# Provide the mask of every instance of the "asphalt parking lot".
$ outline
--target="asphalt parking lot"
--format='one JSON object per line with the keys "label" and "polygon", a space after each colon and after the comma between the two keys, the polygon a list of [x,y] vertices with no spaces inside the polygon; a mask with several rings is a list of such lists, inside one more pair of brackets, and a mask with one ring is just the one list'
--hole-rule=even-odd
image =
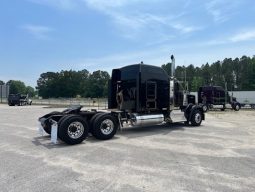
{"label": "asphalt parking lot", "polygon": [[51,144],[49,136],[39,136],[37,130],[37,118],[46,113],[59,109],[45,108],[41,106],[20,106],[10,107],[6,105],[0,104],[0,191],[7,192],[27,192],[57,191],[66,192],[75,191],[104,192],[108,191],[135,192],[146,191],[151,192],[180,191],[222,191],[226,192],[238,191],[251,192],[255,190],[255,111],[213,111],[206,114],[206,119],[200,127],[188,127],[181,124],[175,124],[168,126],[156,126],[140,128],[127,128],[117,134],[113,139],[106,141],[99,141],[90,137],[80,145],[70,146],[63,143]]}

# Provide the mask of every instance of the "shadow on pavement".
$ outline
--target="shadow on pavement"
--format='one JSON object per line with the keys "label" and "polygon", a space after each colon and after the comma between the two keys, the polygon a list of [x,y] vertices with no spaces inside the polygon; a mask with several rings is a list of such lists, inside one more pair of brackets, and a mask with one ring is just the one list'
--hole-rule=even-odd
{"label": "shadow on pavement", "polygon": [[[189,125],[185,125],[182,123],[174,123],[172,124],[167,124],[150,126],[136,127],[126,127],[120,130],[118,130],[116,134],[111,140],[117,140],[122,136],[123,136],[129,139],[143,137],[157,135],[166,135],[174,131],[185,131],[185,129],[193,128],[197,128]],[[43,146],[49,149],[55,148],[59,148],[77,146],[75,145],[68,145],[59,139],[58,140],[57,144],[52,143],[50,140],[50,135],[44,135],[46,136],[42,136],[34,137],[32,143],[37,146]],[[84,143],[83,141],[80,145],[86,144],[86,142],[90,143],[94,143],[105,142],[104,140],[99,140],[95,138],[90,134]]]}

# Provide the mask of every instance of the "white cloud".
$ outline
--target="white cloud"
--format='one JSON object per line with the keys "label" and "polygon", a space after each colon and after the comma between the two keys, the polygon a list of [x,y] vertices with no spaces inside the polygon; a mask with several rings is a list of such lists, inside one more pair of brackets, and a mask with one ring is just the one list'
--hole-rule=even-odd
{"label": "white cloud", "polygon": [[[190,25],[185,25],[183,21],[178,23],[178,19],[186,13],[182,10],[177,14],[171,12],[164,14],[143,11],[143,7],[151,7],[152,11],[154,6],[161,2],[153,0],[149,2],[145,0],[146,6],[138,7],[144,0],[118,0],[116,1],[112,0],[108,1],[94,0],[84,0],[87,4],[89,8],[93,9],[102,13],[108,16],[119,30],[123,33],[120,34],[125,37],[131,38],[135,38],[146,33],[143,32],[147,31],[146,34],[148,34],[152,32],[157,36],[153,38],[158,38],[163,34],[164,38],[160,38],[161,40],[165,39],[169,40],[169,38],[165,38],[165,36],[169,36],[173,37],[175,32],[183,33],[190,33],[202,29],[202,27],[197,27]],[[185,5],[186,9],[189,6],[190,2],[189,0]]]}
{"label": "white cloud", "polygon": [[34,37],[38,39],[46,39],[50,36],[48,36],[50,32],[54,30],[55,29],[46,26],[38,25],[26,25],[22,26],[22,28],[32,35]]}
{"label": "white cloud", "polygon": [[[166,0],[149,0],[151,1],[143,0],[28,0],[28,1],[61,9],[68,10],[75,10],[87,7],[92,10],[96,11],[107,16],[111,24],[119,31],[118,34],[124,37],[131,39],[137,39],[142,36],[144,36],[146,30],[146,34],[154,34],[154,37],[150,37],[153,39],[161,39],[160,41],[170,38],[161,38],[160,36],[165,32],[164,36],[170,36],[172,37],[176,35],[175,33],[187,34],[201,29],[201,27],[192,26],[192,24],[186,25],[186,23],[191,23],[188,21],[177,21],[185,14],[185,10],[188,10],[191,3],[191,1],[184,0],[176,2],[167,2]],[[171,4],[172,11],[159,12],[156,7],[165,7]],[[183,4],[184,6],[179,5]]]}
{"label": "white cloud", "polygon": [[204,42],[203,42],[199,44],[203,46],[209,45],[207,46],[221,45],[228,44],[239,43],[239,42],[255,40],[255,29],[252,29],[248,30],[242,30],[242,32],[237,33],[233,35],[224,36],[219,39],[214,39]]}
{"label": "white cloud", "polygon": [[206,3],[205,7],[206,7],[207,12],[211,15],[212,15],[213,19],[215,23],[222,23],[228,20],[234,15],[237,10],[240,3],[241,2],[230,0],[211,0],[210,2]]}
{"label": "white cloud", "polygon": [[139,28],[140,28],[146,25],[151,21],[153,21],[157,17],[150,14],[146,13],[135,12],[131,9],[135,8],[131,5],[135,5],[138,2],[142,3],[141,2],[143,1],[131,0],[110,0],[106,1],[98,0],[84,0],[89,8],[100,12],[110,17],[114,23],[122,27],[126,26],[127,27],[131,27],[132,29]]}
{"label": "white cloud", "polygon": [[253,29],[249,31],[245,31],[237,34],[231,37],[230,40],[233,42],[238,42],[251,40],[255,40],[255,29]]}
{"label": "white cloud", "polygon": [[179,23],[180,24],[173,24],[172,26],[173,28],[178,30],[182,33],[190,33],[195,31],[200,30],[203,28],[201,27],[187,26],[184,25]]}

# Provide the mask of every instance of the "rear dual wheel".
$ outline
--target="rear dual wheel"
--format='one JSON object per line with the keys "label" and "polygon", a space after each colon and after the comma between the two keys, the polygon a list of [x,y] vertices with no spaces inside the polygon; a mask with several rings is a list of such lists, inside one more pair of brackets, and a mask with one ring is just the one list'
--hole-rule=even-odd
{"label": "rear dual wheel", "polygon": [[[58,122],[58,138],[65,142],[66,143],[72,145],[81,143],[81,142],[87,138],[89,130],[89,126],[85,118],[80,116],[81,115],[66,115],[68,116],[63,116]],[[97,113],[90,121],[90,126],[92,126],[90,130],[93,136],[97,138],[97,139],[104,140],[111,139],[115,134],[117,130],[118,126],[117,119],[113,115],[106,113]],[[44,128],[46,132],[50,134],[51,132],[51,127],[48,127]]]}
{"label": "rear dual wheel", "polygon": [[105,140],[110,139],[116,134],[118,126],[117,119],[117,118],[110,114],[106,113],[101,113],[103,114],[96,114],[96,116],[93,120],[91,130],[92,135],[96,138],[101,140]]}
{"label": "rear dual wheel", "polygon": [[96,118],[104,114],[105,113],[99,112],[97,113],[93,116],[92,117],[89,122],[89,127],[90,127],[89,131],[94,137],[93,133],[93,129],[94,123]]}
{"label": "rear dual wheel", "polygon": [[58,129],[58,137],[63,141],[68,144],[72,145],[81,143],[84,139],[85,140],[88,135],[89,126],[88,125],[87,120],[82,117],[78,115],[69,115],[65,117],[60,121]]}

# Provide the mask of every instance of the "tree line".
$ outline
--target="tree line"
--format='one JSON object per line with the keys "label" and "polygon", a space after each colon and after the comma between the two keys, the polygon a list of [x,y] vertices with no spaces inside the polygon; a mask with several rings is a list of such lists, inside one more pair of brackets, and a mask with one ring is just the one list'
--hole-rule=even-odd
{"label": "tree line", "polygon": [[9,93],[14,94],[20,93],[23,94],[27,94],[31,97],[35,96],[36,93],[34,88],[30,86],[26,86],[24,82],[17,80],[9,80],[9,81],[5,83],[4,81],[0,80],[0,85],[5,85],[3,84],[9,85]]}
{"label": "tree line", "polygon": [[109,78],[110,80],[110,75],[105,71],[100,71],[100,70],[89,73],[85,68],[84,70],[78,71],[71,70],[67,71],[62,70],[61,72],[50,72],[42,73],[37,81],[38,94],[44,98],[52,98],[65,97],[69,98],[74,97],[89,97],[93,98],[100,97],[107,97],[108,83]]}
{"label": "tree line", "polygon": [[[225,87],[230,91],[250,91],[255,90],[255,56],[251,57],[243,56],[241,58],[237,58],[233,59],[229,58],[225,58],[223,61],[219,61],[215,62],[210,65],[208,63],[204,64],[200,67],[196,67],[192,64],[186,67],[184,66],[177,66],[175,72],[175,77],[182,82],[186,81],[188,85],[189,91],[197,91],[200,86],[207,85],[215,85],[222,86],[224,89]],[[171,63],[162,64],[162,68],[166,70],[169,75],[171,74]]]}
{"label": "tree line", "polygon": [[11,80],[5,83],[4,81],[0,80],[0,85],[6,84],[9,85],[9,94],[15,94],[19,93],[23,94],[27,94],[31,97],[37,95],[43,98],[61,98],[59,97],[65,98],[84,97],[88,98],[107,97],[108,89],[108,80],[110,79],[110,75],[105,71],[98,70],[90,73],[85,69],[80,71],[68,70],[63,70],[59,72],[46,72],[41,74],[37,82],[36,90],[30,86],[26,86],[24,82],[17,80]]}
{"label": "tree line", "polygon": [[[34,88],[25,85],[24,82],[11,80],[6,83],[10,85],[10,93],[17,93],[28,94],[33,97],[36,94],[44,98],[57,98],[61,97],[65,98],[78,97],[89,97],[93,98],[100,97],[107,97],[109,75],[108,72],[99,70],[91,73],[85,69],[80,71],[68,70],[63,70],[59,72],[48,72],[42,73],[37,81],[37,86],[36,88],[38,92],[35,92]],[[255,90],[255,56],[251,57],[243,56],[244,57],[232,59],[228,57],[222,61],[217,61],[209,65],[208,63],[204,64],[200,67],[195,67],[192,63],[188,66],[177,66],[175,72],[175,77],[182,82],[187,82],[189,91],[197,91],[200,86],[207,85],[218,85],[228,89],[230,91],[234,90],[237,91],[248,91]],[[171,73],[171,63],[168,63],[161,66],[170,76]],[[4,82],[0,80],[0,84],[4,84]]]}

